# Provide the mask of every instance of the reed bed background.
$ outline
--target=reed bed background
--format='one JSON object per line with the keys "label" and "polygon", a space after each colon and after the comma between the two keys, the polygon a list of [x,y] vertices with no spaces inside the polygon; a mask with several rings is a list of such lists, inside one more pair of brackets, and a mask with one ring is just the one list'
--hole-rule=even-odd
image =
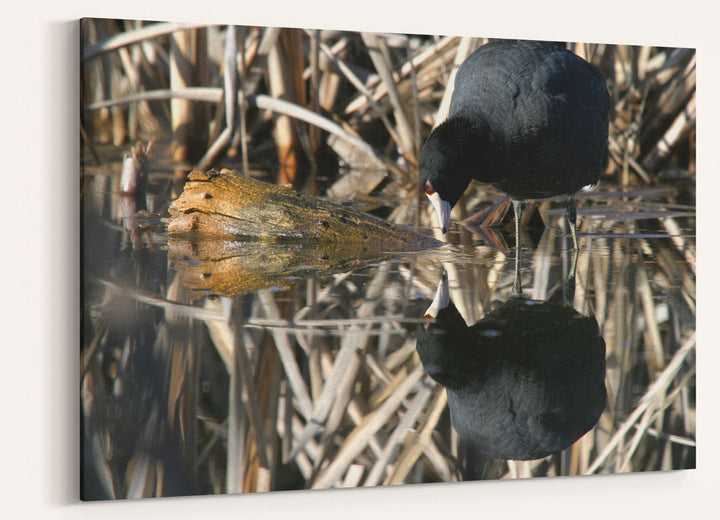
{"label": "reed bed background", "polygon": [[[89,19],[83,21],[82,73],[83,149],[86,153],[99,143],[131,144],[140,139],[171,139],[170,148],[157,149],[158,158],[171,158],[180,175],[195,167],[234,166],[243,171],[258,170],[276,175],[276,180],[312,192],[321,190],[313,183],[322,164],[324,175],[360,168],[375,170],[375,174],[341,175],[327,191],[328,196],[340,199],[378,194],[402,200],[418,192],[415,181],[418,153],[431,128],[446,117],[456,67],[487,38],[440,36],[388,35],[266,27],[198,26],[167,23]],[[666,177],[694,179],[695,50],[567,42],[567,46],[599,67],[606,77],[612,98],[610,160],[604,180],[621,186],[652,185]],[[402,222],[400,213],[392,218]]]}
{"label": "reed bed background", "polygon": [[[363,269],[239,295],[192,299],[174,272],[162,247],[166,239],[158,220],[192,168],[225,167],[356,205],[399,223],[429,228],[434,221],[417,185],[417,155],[430,129],[444,118],[456,66],[485,39],[442,36],[390,35],[281,28],[206,26],[89,19],[82,22],[83,343],[82,347],[83,491],[86,498],[112,498],[360,486],[463,480],[464,456],[448,416],[445,391],[426,374],[415,350],[415,329],[444,269],[450,278],[453,300],[467,321],[478,320],[494,301],[508,297],[514,273],[504,250],[480,245],[469,232],[455,233],[445,251],[399,257]],[[585,235],[577,265],[574,308],[596,317],[606,342],[608,405],[597,427],[566,451],[531,463],[488,461],[484,478],[571,475],[692,468],[695,464],[695,269],[694,202],[695,54],[693,50],[599,44],[567,44],[603,70],[612,96],[610,159],[600,190],[580,201],[580,229]],[[563,216],[550,201],[539,206],[550,228],[523,261],[523,283],[533,298],[552,299],[566,282],[570,260],[558,232]],[[147,192],[128,209],[118,194],[126,151],[149,177]],[[477,184],[457,207],[457,218],[498,195]]]}

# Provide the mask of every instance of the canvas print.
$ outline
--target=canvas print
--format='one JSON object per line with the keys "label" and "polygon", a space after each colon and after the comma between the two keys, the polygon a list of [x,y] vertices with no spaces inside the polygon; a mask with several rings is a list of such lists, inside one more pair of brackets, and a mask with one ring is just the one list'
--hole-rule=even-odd
{"label": "canvas print", "polygon": [[502,40],[485,34],[469,37],[107,19],[82,19],[80,52],[81,326],[79,397],[81,404],[81,499],[94,500],[361,487],[693,469],[696,465],[695,332],[696,281],[695,200],[695,49],[602,42]]}

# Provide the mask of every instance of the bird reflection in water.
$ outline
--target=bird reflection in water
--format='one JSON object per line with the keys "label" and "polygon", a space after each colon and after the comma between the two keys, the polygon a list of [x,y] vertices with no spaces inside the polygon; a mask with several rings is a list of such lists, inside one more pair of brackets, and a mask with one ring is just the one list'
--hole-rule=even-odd
{"label": "bird reflection in water", "polygon": [[[465,456],[465,479],[479,478],[486,459],[516,460],[539,459],[566,449],[597,424],[606,402],[605,371],[605,344],[595,319],[581,315],[570,306],[529,299],[517,293],[472,326],[468,326],[449,297],[447,277],[443,276],[432,304],[426,313],[424,323],[418,326],[417,351],[428,374],[446,389],[452,425],[458,433]],[[574,293],[574,282],[569,292]]]}

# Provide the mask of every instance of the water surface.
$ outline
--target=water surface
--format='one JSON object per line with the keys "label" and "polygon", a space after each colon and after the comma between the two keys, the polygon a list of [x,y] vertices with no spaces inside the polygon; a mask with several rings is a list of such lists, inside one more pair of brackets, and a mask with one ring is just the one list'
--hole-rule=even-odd
{"label": "water surface", "polygon": [[[87,498],[159,496],[240,492],[679,469],[695,467],[695,218],[693,187],[669,186],[620,190],[607,185],[579,202],[580,252],[575,259],[563,224],[564,204],[551,202],[539,207],[548,228],[525,232],[520,268],[524,301],[546,312],[536,324],[516,309],[496,321],[487,319],[516,302],[514,236],[499,230],[494,239],[453,222],[447,244],[437,249],[324,262],[310,247],[228,243],[221,258],[207,254],[207,243],[168,241],[161,218],[180,189],[170,173],[153,172],[144,198],[122,196],[117,193],[117,163],[86,170],[83,186],[83,342],[82,346],[83,484]],[[435,308],[454,308],[454,321],[435,338],[459,333],[462,341],[439,343],[428,351],[417,339],[440,325],[425,317],[445,277],[448,297]],[[528,447],[532,433],[542,431],[553,453],[493,449],[487,427],[502,423],[501,436]],[[529,393],[493,394],[486,382],[494,376],[536,381]],[[570,380],[597,377],[605,396],[580,389],[574,405],[561,400],[571,394]],[[571,408],[592,416],[573,430],[557,418],[569,417]],[[484,404],[504,399],[503,415],[489,416]],[[553,353],[559,364],[547,364],[537,350]],[[408,215],[419,211],[409,201]],[[561,328],[584,325],[563,334]]]}

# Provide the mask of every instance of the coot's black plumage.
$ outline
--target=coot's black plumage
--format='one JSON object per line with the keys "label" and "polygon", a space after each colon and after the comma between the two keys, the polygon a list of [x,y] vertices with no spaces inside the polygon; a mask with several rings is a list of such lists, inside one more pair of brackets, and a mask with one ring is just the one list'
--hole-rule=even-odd
{"label": "coot's black plumage", "polygon": [[422,150],[419,161],[421,182],[436,210],[443,233],[447,232],[451,210],[473,179],[487,183],[506,193],[514,201],[517,228],[523,200],[568,195],[568,216],[576,250],[574,194],[583,187],[597,183],[606,163],[607,151],[609,96],[606,84],[598,69],[573,53],[549,42],[499,40],[484,45],[471,54],[460,67],[457,74],[448,119],[432,132]]}

